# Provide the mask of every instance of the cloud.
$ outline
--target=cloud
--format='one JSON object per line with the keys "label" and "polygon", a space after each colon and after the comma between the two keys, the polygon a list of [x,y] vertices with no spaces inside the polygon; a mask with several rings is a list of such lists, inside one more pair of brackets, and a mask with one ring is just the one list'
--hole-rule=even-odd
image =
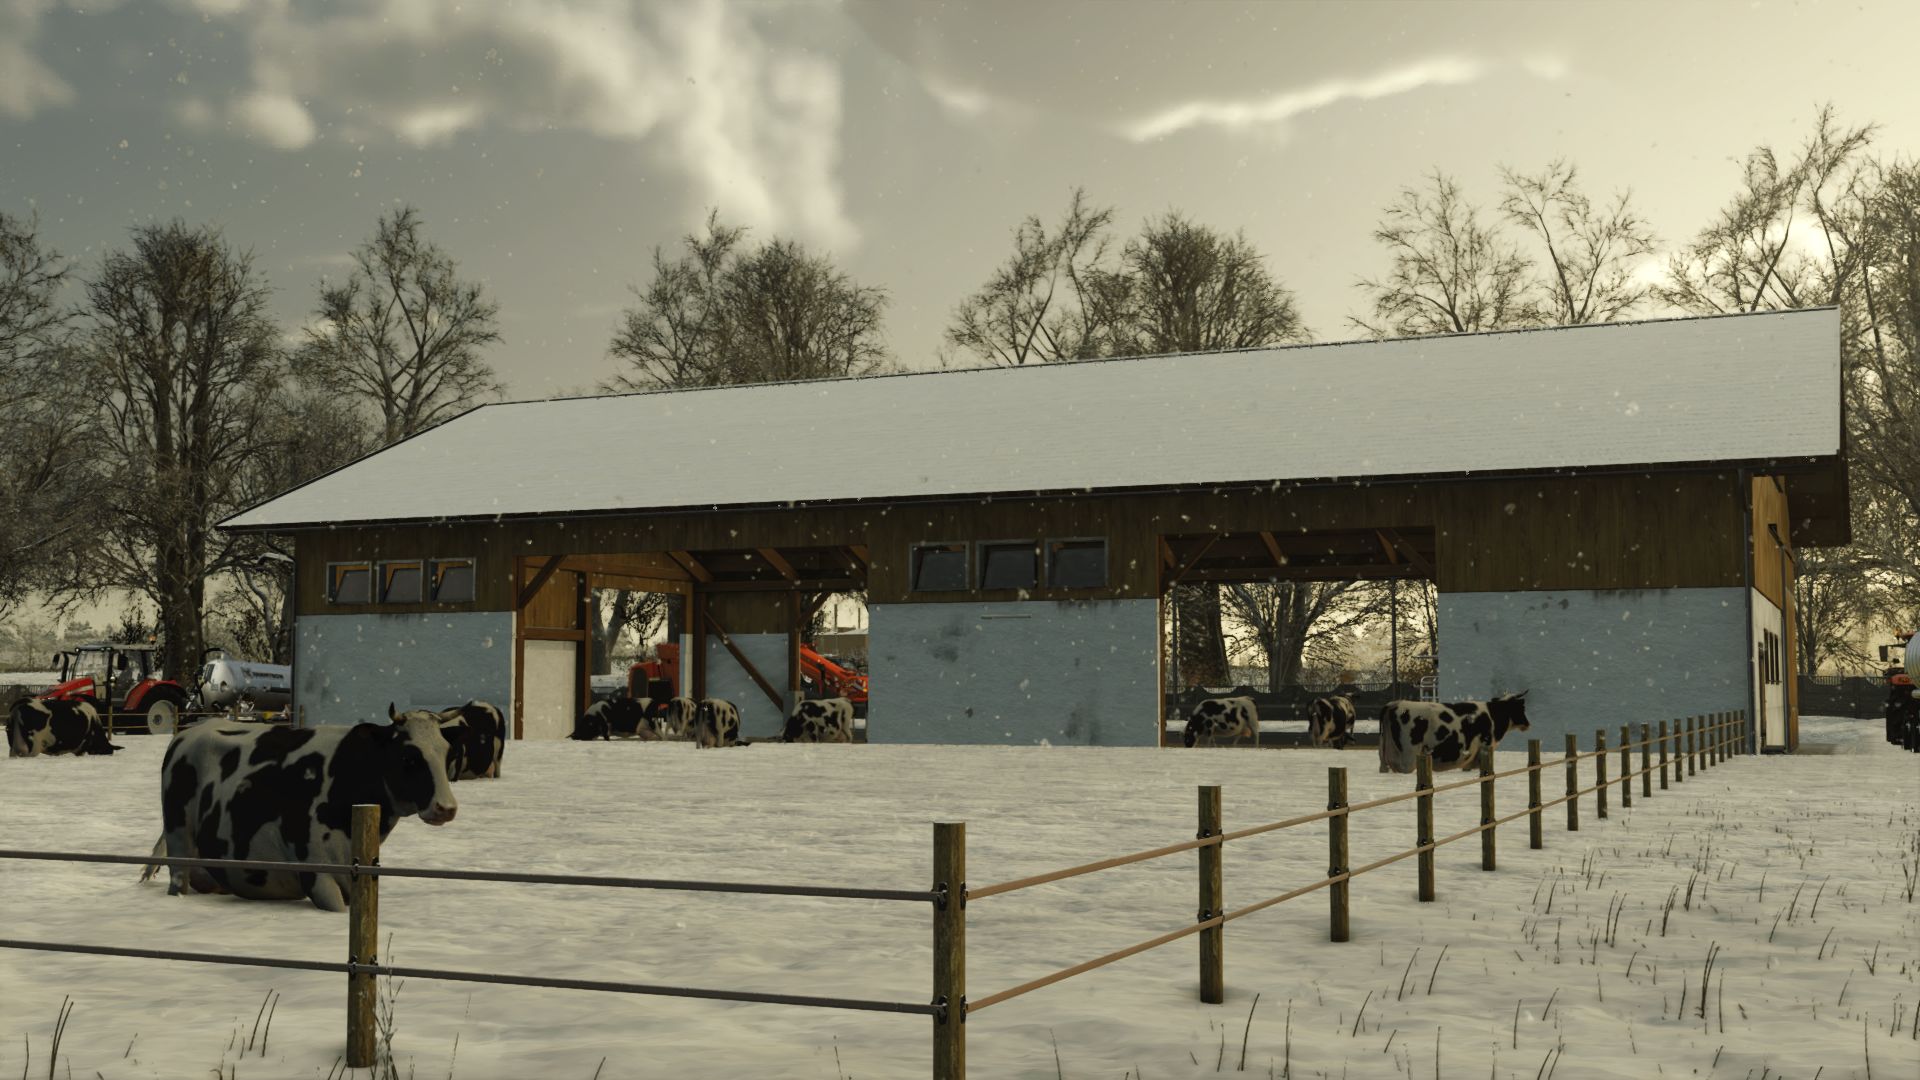
{"label": "cloud", "polygon": [[980,116],[996,105],[995,100],[985,91],[949,82],[931,74],[923,74],[922,83],[927,92],[945,109],[953,114],[969,118]]}
{"label": "cloud", "polygon": [[314,120],[302,104],[283,91],[257,90],[237,99],[231,108],[232,116],[244,130],[277,148],[292,150],[307,146],[314,140],[316,132]]}
{"label": "cloud", "polygon": [[1280,127],[1299,115],[1345,101],[1366,101],[1402,94],[1427,87],[1459,85],[1477,81],[1487,70],[1481,62],[1467,58],[1435,57],[1410,63],[1358,79],[1329,79],[1304,87],[1250,100],[1194,101],[1172,106],[1120,127],[1121,134],[1135,142],[1144,142],[1196,128],[1212,128],[1235,131],[1258,127]]}
{"label": "cloud", "polygon": [[[640,5],[610,0],[533,0],[512,5],[448,0],[362,0],[353,4],[245,6],[229,19],[243,27],[251,58],[251,85],[223,110],[241,128],[276,146],[295,150],[320,137],[364,142],[383,137],[427,147],[480,131],[576,132],[644,147],[687,177],[700,200],[742,223],[840,246],[856,240],[838,175],[842,115],[840,73],[830,58],[775,39],[755,19],[803,19],[813,15],[695,0]],[[224,8],[224,0],[202,0],[202,7]]]}
{"label": "cloud", "polygon": [[74,89],[33,54],[43,16],[53,5],[53,0],[0,0],[0,113],[26,120],[41,108],[65,105],[74,100]]}

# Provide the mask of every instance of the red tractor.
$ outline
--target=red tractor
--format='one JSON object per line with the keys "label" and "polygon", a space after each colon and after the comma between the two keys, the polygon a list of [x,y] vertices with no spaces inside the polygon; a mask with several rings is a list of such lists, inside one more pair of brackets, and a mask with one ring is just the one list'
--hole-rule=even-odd
{"label": "red tractor", "polygon": [[85,701],[95,706],[113,733],[169,733],[175,730],[191,696],[177,681],[162,677],[158,669],[158,645],[98,643],[82,645],[56,655],[54,661],[60,671],[59,681],[38,696],[47,699]]}
{"label": "red tractor", "polygon": [[[803,643],[800,650],[803,693],[809,699],[845,697],[854,705],[856,716],[865,716],[868,699],[868,677],[819,653]],[[679,644],[663,641],[656,648],[657,660],[635,663],[629,670],[627,693],[633,698],[679,695]]]}

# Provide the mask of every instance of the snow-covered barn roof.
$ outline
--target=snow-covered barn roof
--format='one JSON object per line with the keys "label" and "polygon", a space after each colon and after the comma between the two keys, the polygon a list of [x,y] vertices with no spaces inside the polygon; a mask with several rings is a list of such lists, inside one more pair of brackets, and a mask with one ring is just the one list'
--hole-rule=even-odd
{"label": "snow-covered barn roof", "polygon": [[494,404],[479,408],[234,516],[226,528],[260,530],[352,523],[549,515],[1354,478],[1378,478],[1712,462],[1756,462],[1838,456],[1841,433],[1839,313],[1830,309],[1276,348]]}

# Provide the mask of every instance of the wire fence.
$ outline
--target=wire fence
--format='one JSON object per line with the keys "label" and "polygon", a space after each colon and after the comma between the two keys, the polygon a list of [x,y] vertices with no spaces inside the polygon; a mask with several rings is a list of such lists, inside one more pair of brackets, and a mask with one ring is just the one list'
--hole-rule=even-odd
{"label": "wire fence", "polygon": [[[1345,767],[1329,767],[1327,809],[1229,831],[1222,829],[1220,787],[1199,788],[1199,829],[1194,839],[975,888],[966,885],[965,823],[934,824],[932,887],[916,890],[380,866],[379,807],[353,807],[350,862],[320,863],[0,849],[0,860],[123,864],[331,875],[344,880],[348,901],[348,949],[343,962],[0,938],[1,949],[297,970],[348,976],[347,1064],[355,1069],[375,1064],[374,979],[384,977],[659,996],[926,1016],[932,1020],[934,1080],[965,1080],[966,1016],[1190,936],[1200,937],[1201,999],[1210,1004],[1224,1001],[1224,925],[1317,891],[1329,891],[1329,938],[1337,942],[1350,940],[1350,888],[1354,879],[1409,858],[1419,859],[1419,900],[1435,899],[1434,851],[1476,834],[1482,837],[1482,870],[1495,870],[1498,827],[1528,817],[1530,848],[1544,847],[1544,813],[1564,803],[1568,831],[1578,831],[1580,799],[1592,794],[1597,818],[1608,818],[1610,791],[1630,807],[1636,779],[1643,799],[1663,790],[1724,761],[1746,745],[1745,713],[1725,713],[1651,725],[1642,722],[1638,739],[1623,725],[1617,747],[1608,748],[1605,731],[1596,732],[1593,749],[1582,753],[1569,733],[1564,758],[1542,760],[1540,739],[1528,740],[1528,765],[1496,773],[1490,745],[1479,748],[1475,777],[1435,786],[1431,756],[1418,755],[1412,791],[1350,803]],[[378,884],[381,877],[783,896],[928,904],[932,912],[933,994],[924,1003],[388,965],[378,961]],[[970,1001],[965,991],[966,905],[1061,881],[1187,852],[1198,852],[1201,905],[1195,922]],[[1224,845],[1326,821],[1329,872],[1299,887],[1229,910],[1224,906]],[[1416,806],[1415,845],[1357,867],[1348,866],[1347,824],[1352,815],[1412,801]],[[1471,787],[1480,790],[1481,823],[1444,837],[1432,836],[1433,797]],[[1528,806],[1504,815],[1495,813],[1495,781],[1527,775]],[[1543,773],[1564,768],[1565,793],[1551,800],[1542,798]],[[1580,786],[1581,763],[1593,762],[1593,783]],[[1621,768],[1609,779],[1607,763],[1617,752]]]}

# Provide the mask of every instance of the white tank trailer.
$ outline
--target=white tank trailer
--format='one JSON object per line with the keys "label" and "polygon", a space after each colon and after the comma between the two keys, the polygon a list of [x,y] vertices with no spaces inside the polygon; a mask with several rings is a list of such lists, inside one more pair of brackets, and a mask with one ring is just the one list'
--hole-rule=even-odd
{"label": "white tank trailer", "polygon": [[198,690],[200,707],[207,709],[226,709],[249,702],[256,712],[281,711],[291,703],[291,666],[242,661],[222,657],[208,660],[201,669]]}

